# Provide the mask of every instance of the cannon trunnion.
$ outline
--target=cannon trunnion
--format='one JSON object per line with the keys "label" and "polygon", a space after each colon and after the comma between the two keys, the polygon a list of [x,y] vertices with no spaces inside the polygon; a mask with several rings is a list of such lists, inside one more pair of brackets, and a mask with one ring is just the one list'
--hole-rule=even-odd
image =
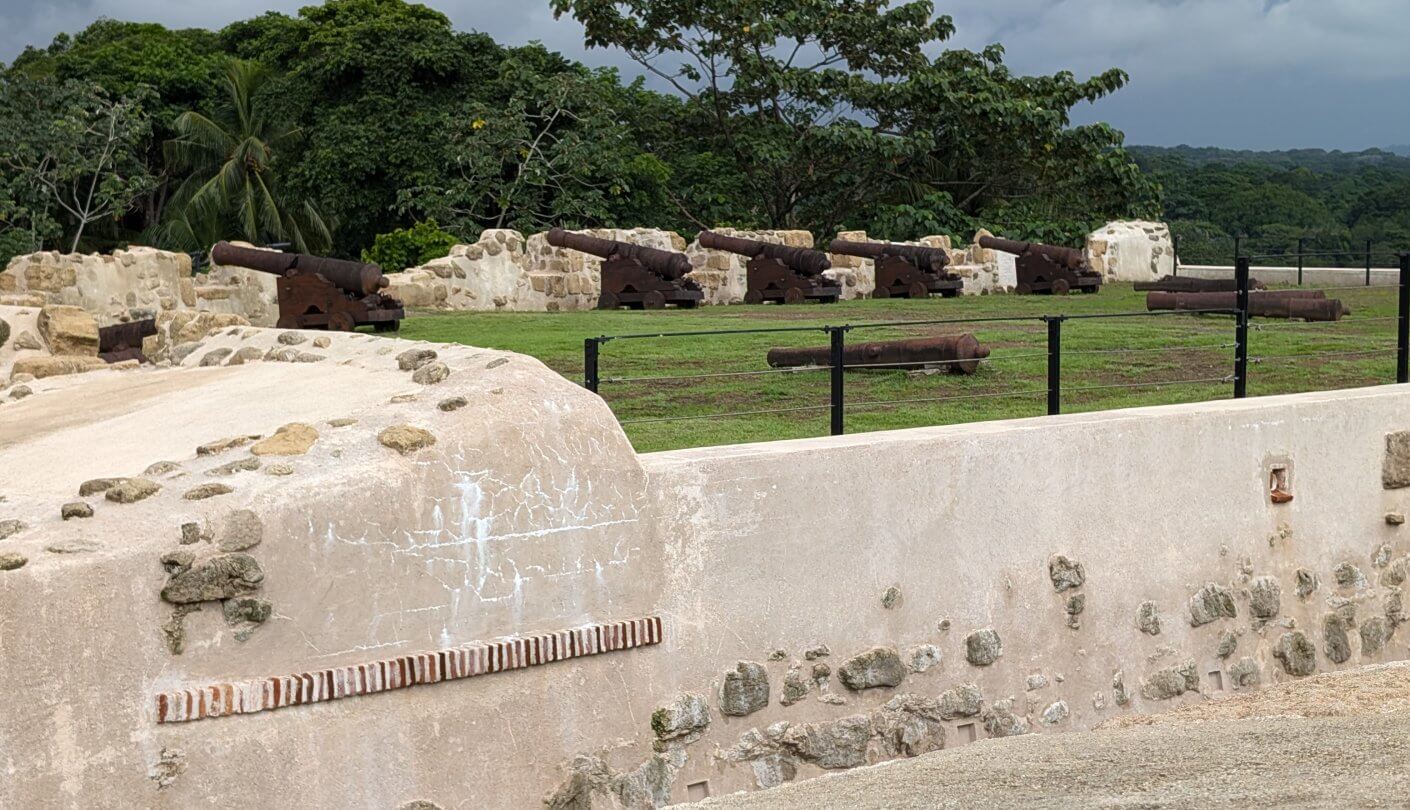
{"label": "cannon trunnion", "polygon": [[238,266],[279,276],[277,287],[280,314],[277,323],[278,328],[350,331],[361,325],[372,325],[376,331],[396,331],[405,312],[400,301],[379,291],[389,286],[388,280],[377,265],[305,254],[292,254],[242,247],[223,241],[212,247],[211,258],[216,264]]}
{"label": "cannon trunnion", "polygon": [[1102,282],[1101,274],[1093,271],[1080,250],[983,235],[978,243],[982,247],[1016,255],[1016,271],[1017,281],[1015,292],[1019,294],[1048,294],[1065,295],[1074,290],[1086,293],[1097,293]]}
{"label": "cannon trunnion", "polygon": [[827,249],[833,253],[872,259],[874,263],[875,283],[873,298],[925,298],[935,294],[947,298],[959,296],[963,287],[962,279],[947,272],[949,257],[944,249],[893,243],[862,242],[834,239]]}
{"label": "cannon trunnion", "polygon": [[635,309],[660,309],[671,303],[682,308],[695,308],[704,297],[697,284],[684,276],[692,269],[684,254],[553,228],[545,235],[549,244],[556,247],[570,248],[601,258],[599,309],[616,309],[623,306]]}
{"label": "cannon trunnion", "polygon": [[770,302],[793,304],[814,300],[824,303],[835,303],[841,296],[842,289],[822,275],[832,265],[826,254],[809,248],[799,248],[719,234],[708,230],[700,233],[699,242],[704,247],[750,257],[746,265],[747,281],[744,303],[757,304]]}

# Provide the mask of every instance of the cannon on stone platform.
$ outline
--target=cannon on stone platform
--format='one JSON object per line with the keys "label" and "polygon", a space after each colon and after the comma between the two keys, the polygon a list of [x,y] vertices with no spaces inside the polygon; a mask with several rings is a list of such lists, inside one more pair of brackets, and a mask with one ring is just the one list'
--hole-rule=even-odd
{"label": "cannon on stone platform", "polygon": [[964,287],[962,279],[945,271],[949,261],[948,252],[939,248],[883,242],[856,242],[835,238],[828,246],[828,252],[870,259],[874,261],[875,279],[874,298],[926,298],[935,293],[947,298],[958,296]]}
{"label": "cannon on stone platform", "polygon": [[324,329],[350,332],[360,325],[372,325],[376,331],[397,330],[405,312],[400,301],[380,292],[390,283],[377,265],[305,254],[279,252],[237,246],[222,240],[211,249],[210,258],[216,264],[242,267],[279,276],[277,284],[279,310],[278,327],[289,329]]}
{"label": "cannon on stone platform", "polygon": [[1012,240],[990,236],[982,236],[978,243],[982,247],[1016,255],[1016,294],[1046,294],[1065,295],[1074,289],[1086,293],[1097,293],[1102,282],[1101,274],[1091,269],[1082,251],[1076,249]]}
{"label": "cannon on stone platform", "polygon": [[832,283],[823,276],[823,272],[831,267],[831,262],[825,253],[813,249],[793,247],[719,234],[708,230],[699,233],[700,246],[750,257],[746,266],[747,284],[744,299],[745,304],[758,304],[770,301],[792,304],[813,300],[825,303],[834,303],[841,297],[841,287]]}
{"label": "cannon on stone platform", "polygon": [[684,277],[693,268],[684,254],[553,228],[545,235],[549,244],[556,247],[569,248],[601,258],[599,309],[616,309],[623,306],[635,309],[660,309],[671,303],[681,308],[695,308],[703,298],[703,293],[695,282]]}
{"label": "cannon on stone platform", "polygon": [[[983,359],[989,356],[990,349],[984,346],[970,333],[901,340],[848,344],[843,351],[843,367],[849,369],[917,370],[929,367],[944,370],[954,374],[974,374]],[[775,368],[784,368],[808,366],[827,366],[831,364],[831,351],[829,347],[808,348],[776,347],[769,350],[766,357],[768,364]]]}
{"label": "cannon on stone platform", "polygon": [[154,318],[120,323],[98,328],[99,343],[98,356],[109,364],[131,359],[145,363],[147,359],[142,351],[143,338],[157,335],[156,322]]}

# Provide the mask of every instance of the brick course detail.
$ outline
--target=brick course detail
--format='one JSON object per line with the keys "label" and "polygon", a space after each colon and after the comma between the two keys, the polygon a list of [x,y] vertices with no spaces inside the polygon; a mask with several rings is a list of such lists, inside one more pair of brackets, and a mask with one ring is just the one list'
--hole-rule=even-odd
{"label": "brick course detail", "polygon": [[513,638],[309,672],[157,693],[155,704],[157,723],[183,722],[236,714],[247,714],[459,679],[660,643],[662,639],[662,622],[659,616],[612,623],[597,624],[546,634]]}

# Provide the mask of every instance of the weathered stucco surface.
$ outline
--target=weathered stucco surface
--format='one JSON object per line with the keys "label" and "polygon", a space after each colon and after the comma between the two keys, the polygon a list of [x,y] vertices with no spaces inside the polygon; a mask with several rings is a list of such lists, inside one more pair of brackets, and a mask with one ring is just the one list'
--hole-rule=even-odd
{"label": "weathered stucco surface", "polygon": [[1138,221],[1112,221],[1087,237],[1086,255],[1092,269],[1103,274],[1108,281],[1152,281],[1173,273],[1175,259],[1169,227],[1162,222]]}
{"label": "weathered stucco surface", "polygon": [[[530,359],[507,352],[235,325],[199,338],[174,367],[37,379],[32,395],[0,405],[0,560],[25,559],[0,574],[0,761],[13,778],[0,782],[0,806],[71,804],[184,807],[209,801],[306,807],[395,806],[422,799],[443,806],[639,806],[762,786],[993,736],[1087,728],[1113,716],[1173,707],[1311,672],[1408,657],[1399,593],[1410,564],[1401,517],[1410,503],[1410,393],[1397,386],[635,456],[604,403]],[[367,662],[473,642],[656,615],[666,631],[662,644],[503,673],[255,714],[158,725],[152,699],[158,692]],[[176,577],[232,552],[249,556],[263,576],[245,601],[174,603]],[[1275,506],[1268,497],[1270,470],[1285,465],[1293,502]],[[100,477],[140,478],[97,490]]]}

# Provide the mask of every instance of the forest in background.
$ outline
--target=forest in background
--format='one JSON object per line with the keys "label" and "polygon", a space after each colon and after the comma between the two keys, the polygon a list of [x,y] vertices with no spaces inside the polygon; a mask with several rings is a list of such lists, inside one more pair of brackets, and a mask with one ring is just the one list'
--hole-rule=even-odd
{"label": "forest in background", "polygon": [[550,0],[554,13],[581,21],[590,47],[614,48],[630,57],[665,93],[609,70],[593,70],[537,45],[507,47],[480,33],[456,31],[439,11],[400,0],[331,0],[291,15],[269,13],[213,31],[106,20],[24,52],[0,72],[0,259],[37,249],[106,250],[132,241],[195,252],[224,237],[371,259],[392,270],[419,263],[490,227],[659,227],[690,235],[709,226],[805,228],[824,238],[845,227],[890,240],[944,232],[967,240],[978,227],[1019,238],[1078,246],[1086,232],[1111,219],[1164,217],[1172,222],[1190,259],[1238,233],[1273,241],[1307,235],[1322,243],[1410,242],[1410,160],[1383,153],[1259,153],[1126,147],[1121,133],[1104,124],[1071,125],[1070,110],[1121,90],[1128,77],[1117,67],[1093,77],[1016,75],[1004,63],[1001,45],[976,51],[938,50],[955,28],[926,1],[669,0]]}

